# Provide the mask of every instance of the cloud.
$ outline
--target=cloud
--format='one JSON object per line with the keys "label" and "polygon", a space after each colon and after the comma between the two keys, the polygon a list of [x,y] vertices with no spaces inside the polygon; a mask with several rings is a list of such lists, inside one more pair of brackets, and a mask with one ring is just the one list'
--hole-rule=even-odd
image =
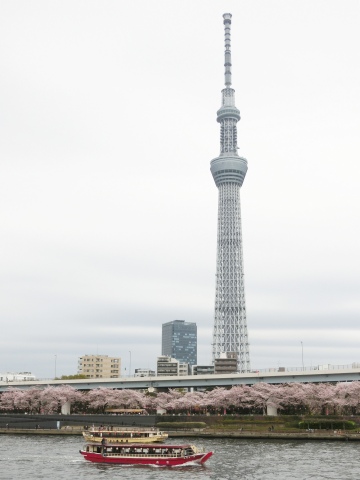
{"label": "cloud", "polygon": [[[53,358],[57,355],[58,373],[76,373],[78,356],[97,351],[126,358],[131,350],[133,368],[153,366],[160,351],[161,323],[177,318],[198,322],[200,363],[210,362],[215,286],[217,211],[217,192],[209,170],[209,161],[219,154],[219,126],[216,122],[223,82],[223,6],[211,0],[192,2],[108,2],[105,6],[83,1],[54,4],[37,0],[3,5],[0,26],[0,59],[4,74],[0,77],[1,127],[0,201],[3,206],[0,227],[1,273],[0,319],[5,333],[0,340],[0,371],[30,370],[41,377],[53,376]],[[281,364],[300,364],[298,341],[312,349],[311,360],[324,363],[347,363],[357,354],[353,349],[359,314],[358,236],[360,216],[360,196],[358,186],[360,145],[358,131],[360,107],[358,57],[359,31],[353,2],[339,9],[337,0],[309,6],[301,3],[270,8],[266,2],[242,4],[230,0],[228,6],[233,15],[233,82],[242,119],[238,126],[240,153],[248,159],[249,169],[241,192],[247,312],[252,364],[260,368],[276,364],[281,352]]]}

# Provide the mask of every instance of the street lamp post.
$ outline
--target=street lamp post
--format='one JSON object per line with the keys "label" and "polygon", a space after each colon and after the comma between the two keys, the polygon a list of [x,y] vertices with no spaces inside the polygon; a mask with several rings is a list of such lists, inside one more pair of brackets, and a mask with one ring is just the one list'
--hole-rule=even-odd
{"label": "street lamp post", "polygon": [[131,351],[129,351],[130,358],[129,369],[129,377],[131,377]]}
{"label": "street lamp post", "polygon": [[301,340],[302,355],[302,370],[304,370],[304,365],[303,350],[303,343]]}

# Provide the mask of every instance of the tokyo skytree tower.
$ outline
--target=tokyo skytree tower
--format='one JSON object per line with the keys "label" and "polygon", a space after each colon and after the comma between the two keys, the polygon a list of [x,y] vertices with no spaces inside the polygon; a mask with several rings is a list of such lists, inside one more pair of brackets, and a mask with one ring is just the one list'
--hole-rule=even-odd
{"label": "tokyo skytree tower", "polygon": [[220,124],[220,155],[211,161],[211,172],[219,192],[218,203],[217,263],[216,278],[215,313],[213,335],[213,362],[224,355],[230,358],[237,358],[237,372],[250,372],[250,362],[245,301],[240,199],[240,188],[243,183],[247,170],[247,160],[238,155],[237,136],[237,123],[240,119],[240,112],[235,106],[235,91],[231,86],[231,13],[223,14],[225,31],[225,87],[222,91],[222,105],[217,114],[217,120]]}

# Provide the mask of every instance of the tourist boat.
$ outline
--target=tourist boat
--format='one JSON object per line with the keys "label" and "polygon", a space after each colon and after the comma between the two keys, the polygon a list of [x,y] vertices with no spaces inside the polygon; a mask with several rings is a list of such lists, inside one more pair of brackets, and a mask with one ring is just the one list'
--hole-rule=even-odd
{"label": "tourist boat", "polygon": [[168,434],[156,428],[137,428],[115,427],[92,427],[88,430],[84,430],[83,435],[86,442],[90,442],[101,443],[104,438],[109,442],[114,443],[148,443],[163,442],[168,438]]}
{"label": "tourist boat", "polygon": [[105,463],[129,465],[177,466],[192,464],[203,464],[211,457],[213,452],[206,452],[193,445],[187,444],[176,445],[140,444],[129,444],[125,445],[111,444],[104,442],[102,444],[92,443],[86,444],[80,452],[86,460],[98,463]]}

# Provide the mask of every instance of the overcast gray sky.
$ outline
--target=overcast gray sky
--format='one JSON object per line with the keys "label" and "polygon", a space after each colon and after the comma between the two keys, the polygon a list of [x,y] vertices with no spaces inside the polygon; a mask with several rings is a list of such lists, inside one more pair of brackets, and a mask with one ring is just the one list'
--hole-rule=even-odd
{"label": "overcast gray sky", "polygon": [[242,118],[238,125],[240,153],[248,159],[249,169],[241,193],[247,309],[252,368],[302,365],[302,341],[305,365],[360,363],[360,257],[359,253],[360,195],[359,191],[360,161],[360,1],[350,0],[261,0],[255,1],[175,0],[90,1],[2,0],[0,4],[0,188],[1,210],[0,233],[0,323],[0,372],[30,371],[41,378],[53,377],[57,357],[57,375],[77,373],[77,357],[89,352],[123,357],[123,367],[138,368],[155,367],[156,357],[161,354],[161,324],[177,318],[198,323],[198,363],[210,364],[215,286],[217,191],[209,170],[211,159],[219,155],[219,125],[215,122],[223,85],[223,12],[232,12],[233,84]]}

